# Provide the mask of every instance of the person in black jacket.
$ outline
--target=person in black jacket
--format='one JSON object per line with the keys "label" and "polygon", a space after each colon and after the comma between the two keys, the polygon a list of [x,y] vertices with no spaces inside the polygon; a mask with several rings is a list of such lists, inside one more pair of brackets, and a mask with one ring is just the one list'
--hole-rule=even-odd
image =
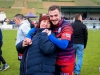
{"label": "person in black jacket", "polygon": [[50,29],[50,24],[49,17],[47,16],[42,16],[39,20],[39,22],[36,29],[35,33],[32,34],[33,38],[32,36],[32,42],[28,43],[27,43],[25,39],[21,42],[16,45],[17,51],[23,54],[23,56],[20,67],[20,75],[54,75],[55,69],[56,58],[57,56],[56,47],[48,38],[47,33],[43,31],[43,30],[47,28],[48,29]]}
{"label": "person in black jacket", "polygon": [[[5,70],[9,68],[9,66],[4,59],[2,55],[2,50],[1,49],[3,44],[2,37],[2,32],[0,28],[0,70],[4,71]],[[1,67],[1,62],[3,65],[3,67]]]}
{"label": "person in black jacket", "polygon": [[79,75],[81,70],[82,65],[83,53],[85,52],[83,52],[86,47],[88,38],[88,34],[86,24],[85,26],[82,22],[82,16],[80,14],[76,14],[75,17],[75,21],[76,22],[72,23],[72,25],[74,32],[74,46],[75,52],[77,56],[77,61],[75,65],[74,71],[75,75]]}

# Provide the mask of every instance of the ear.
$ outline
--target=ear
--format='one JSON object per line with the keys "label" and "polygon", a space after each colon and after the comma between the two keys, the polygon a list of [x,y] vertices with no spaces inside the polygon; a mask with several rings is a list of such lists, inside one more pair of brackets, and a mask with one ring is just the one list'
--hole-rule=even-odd
{"label": "ear", "polygon": [[20,22],[22,21],[18,18],[17,20]]}
{"label": "ear", "polygon": [[60,11],[60,15],[62,18],[62,13]]}
{"label": "ear", "polygon": [[21,21],[19,20],[21,19],[17,18],[18,21]]}

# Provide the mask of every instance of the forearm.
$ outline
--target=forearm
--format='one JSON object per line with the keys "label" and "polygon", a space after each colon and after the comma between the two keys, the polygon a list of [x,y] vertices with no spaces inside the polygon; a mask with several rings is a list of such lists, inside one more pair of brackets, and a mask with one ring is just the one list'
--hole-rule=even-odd
{"label": "forearm", "polygon": [[32,32],[33,34],[36,30],[36,28],[32,28],[28,33],[26,37],[31,39],[32,38],[31,34],[32,36]]}
{"label": "forearm", "polygon": [[62,40],[58,39],[51,34],[48,36],[51,41],[58,47],[64,50],[67,48],[69,41],[67,40]]}

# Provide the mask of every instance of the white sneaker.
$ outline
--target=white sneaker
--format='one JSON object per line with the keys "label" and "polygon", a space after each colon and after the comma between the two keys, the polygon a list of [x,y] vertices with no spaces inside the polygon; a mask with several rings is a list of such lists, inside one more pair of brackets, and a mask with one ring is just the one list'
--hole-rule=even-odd
{"label": "white sneaker", "polygon": [[9,68],[9,65],[7,64],[5,64],[2,69],[2,71],[3,71]]}
{"label": "white sneaker", "polygon": [[2,69],[2,67],[0,67],[0,72]]}

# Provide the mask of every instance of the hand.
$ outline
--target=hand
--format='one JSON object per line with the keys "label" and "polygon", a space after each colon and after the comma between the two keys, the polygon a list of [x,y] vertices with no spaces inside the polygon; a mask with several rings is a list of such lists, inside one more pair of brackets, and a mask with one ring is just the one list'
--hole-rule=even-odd
{"label": "hand", "polygon": [[49,36],[51,34],[51,30],[46,29],[41,32],[46,32]]}
{"label": "hand", "polygon": [[26,38],[24,39],[27,44],[30,45],[32,44],[32,40],[30,38]]}
{"label": "hand", "polygon": [[48,30],[47,32],[48,36],[51,34],[51,30]]}
{"label": "hand", "polygon": [[28,46],[27,42],[24,40],[23,39],[22,45],[23,47]]}
{"label": "hand", "polygon": [[41,32],[46,32],[46,34],[48,29],[45,29]]}
{"label": "hand", "polygon": [[22,45],[25,46],[31,45],[32,44],[32,40],[29,38],[25,38]]}

